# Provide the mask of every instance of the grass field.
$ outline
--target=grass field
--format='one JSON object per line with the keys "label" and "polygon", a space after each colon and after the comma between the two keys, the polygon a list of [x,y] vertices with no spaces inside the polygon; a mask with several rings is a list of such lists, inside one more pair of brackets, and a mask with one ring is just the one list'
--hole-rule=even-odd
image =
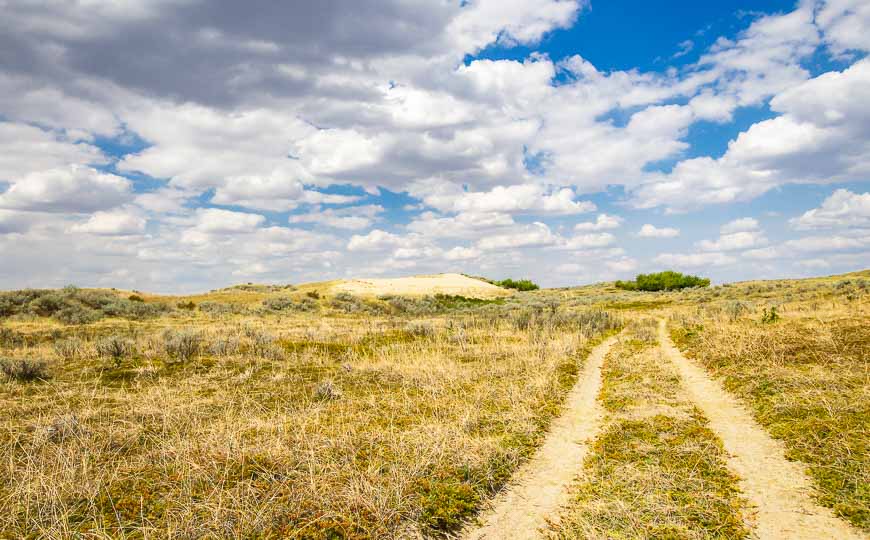
{"label": "grass field", "polygon": [[786,445],[789,458],[807,464],[820,503],[865,532],[870,530],[867,456],[870,272],[810,280],[742,283],[703,289],[650,293],[617,290],[612,284],[525,292],[487,300],[446,295],[409,298],[398,296],[364,297],[307,287],[245,285],[184,298],[125,291],[62,290],[0,293],[0,508],[0,538],[202,538],[405,538],[450,536],[480,512],[542,442],[593,346],[626,325],[628,329],[605,359],[600,397],[606,424],[571,490],[571,502],[551,535],[564,538],[602,537],[739,538],[748,535],[747,504],[725,464],[721,442],[680,388],[679,376],[657,358],[654,323],[664,317],[676,344],[751,408],[757,421]]}

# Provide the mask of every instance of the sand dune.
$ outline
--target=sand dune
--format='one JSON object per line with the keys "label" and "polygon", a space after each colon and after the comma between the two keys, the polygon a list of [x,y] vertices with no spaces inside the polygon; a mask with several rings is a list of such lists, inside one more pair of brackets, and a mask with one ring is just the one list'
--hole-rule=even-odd
{"label": "sand dune", "polygon": [[330,288],[331,293],[345,292],[357,295],[371,295],[375,296],[391,294],[395,295],[414,296],[441,294],[459,295],[478,298],[489,298],[509,295],[510,291],[486,282],[455,273],[445,273],[443,274],[414,276],[398,278],[381,278],[344,280],[334,283]]}

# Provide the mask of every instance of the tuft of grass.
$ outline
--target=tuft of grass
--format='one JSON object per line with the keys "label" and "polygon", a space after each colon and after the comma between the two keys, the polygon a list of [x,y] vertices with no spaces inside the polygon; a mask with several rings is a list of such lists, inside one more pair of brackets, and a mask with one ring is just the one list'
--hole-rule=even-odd
{"label": "tuft of grass", "polygon": [[191,360],[199,355],[202,347],[202,338],[200,334],[189,330],[180,331],[168,330],[163,335],[163,347],[168,358],[176,362],[184,363]]}
{"label": "tuft of grass", "polygon": [[41,360],[37,360],[22,358],[20,359],[10,359],[0,360],[0,372],[9,379],[20,382],[33,382],[50,378],[47,363]]}

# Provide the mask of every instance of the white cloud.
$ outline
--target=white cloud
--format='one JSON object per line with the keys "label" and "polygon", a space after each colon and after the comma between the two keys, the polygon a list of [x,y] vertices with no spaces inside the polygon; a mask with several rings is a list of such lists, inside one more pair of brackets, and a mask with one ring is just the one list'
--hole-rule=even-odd
{"label": "white cloud", "polygon": [[658,238],[673,238],[679,236],[680,230],[676,228],[665,227],[659,228],[656,227],[651,224],[644,224],[637,234],[641,237]]}
{"label": "white cloud", "polygon": [[616,239],[611,233],[588,233],[586,234],[579,234],[573,237],[567,238],[559,247],[566,249],[583,249],[604,247],[613,244]]}
{"label": "white cloud", "polygon": [[829,72],[807,81],[784,88],[770,102],[771,109],[781,115],[754,124],[729,143],[727,152],[721,158],[699,157],[678,162],[670,173],[654,173],[647,176],[644,184],[633,191],[633,201],[636,207],[647,208],[664,205],[674,209],[685,209],[752,199],[775,187],[788,183],[825,183],[864,180],[870,172],[870,112],[862,104],[870,100],[870,59],[857,62],[842,72]]}
{"label": "white cloud", "polygon": [[457,18],[453,20],[447,29],[447,34],[459,53],[475,53],[490,43],[512,44],[516,43],[531,44],[537,41],[546,33],[554,29],[567,27],[573,22],[584,2],[576,0],[474,0],[467,2]]}
{"label": "white cloud", "polygon": [[797,230],[805,230],[856,227],[870,228],[870,193],[857,194],[845,189],[838,189],[825,199],[819,208],[811,209],[799,217],[789,220],[790,224]]}
{"label": "white cloud", "polygon": [[106,161],[99,149],[85,141],[70,140],[62,134],[55,133],[24,124],[0,121],[0,181],[17,182],[20,178],[29,174],[72,165],[102,164]]}
{"label": "white cloud", "polygon": [[516,231],[510,233],[487,236],[478,241],[477,247],[482,250],[487,251],[527,247],[535,247],[546,246],[555,244],[559,241],[559,237],[551,231],[547,225],[538,221],[529,225],[518,227]]}
{"label": "white cloud", "polygon": [[759,231],[740,231],[721,235],[717,240],[705,240],[698,243],[698,247],[705,251],[730,251],[754,248],[767,244],[767,240],[763,233]]}
{"label": "white cloud", "polygon": [[480,213],[476,212],[466,212],[460,213],[455,216],[444,216],[431,212],[424,212],[407,225],[408,231],[430,238],[463,238],[468,239],[477,238],[482,235],[496,231],[504,231],[515,225],[513,218],[507,214],[491,212]]}
{"label": "white cloud", "polygon": [[444,253],[444,259],[451,261],[458,261],[475,259],[481,256],[482,252],[476,248],[457,246],[452,248]]}
{"label": "white cloud", "polygon": [[577,223],[574,227],[575,231],[594,231],[612,229],[620,227],[623,221],[623,218],[619,216],[609,215],[603,213],[598,215],[594,222],[587,222]]}
{"label": "white cloud", "polygon": [[71,165],[67,167],[32,172],[20,177],[4,192],[0,196],[0,208],[54,212],[89,212],[114,207],[130,198],[131,182],[125,178],[115,175],[100,172],[92,168],[80,165]]}
{"label": "white cloud", "polygon": [[25,232],[30,226],[34,217],[32,213],[0,209],[0,235]]}
{"label": "white cloud", "polygon": [[799,261],[798,260],[798,264],[806,268],[819,269],[825,269],[830,267],[830,263],[823,259],[815,258],[813,259],[807,259]]}
{"label": "white cloud", "polygon": [[832,48],[835,53],[843,53],[850,50],[857,50],[870,51],[870,34],[866,31],[870,26],[870,4],[863,0],[824,0],[820,2],[821,6],[816,15],[816,23],[823,29],[825,42]]}
{"label": "white cloud", "polygon": [[735,257],[722,253],[708,253],[680,254],[664,253],[655,257],[654,261],[658,263],[677,268],[694,268],[708,266],[725,266],[738,262]]}
{"label": "white cloud", "polygon": [[338,209],[327,209],[316,207],[308,212],[290,216],[289,223],[314,223],[341,229],[358,230],[367,228],[373,224],[378,215],[384,212],[384,208],[379,205],[365,205]]}
{"label": "white cloud", "polygon": [[461,190],[458,186],[443,185],[435,189],[428,187],[428,193],[419,189],[416,193],[420,194],[425,204],[445,212],[504,213],[534,213],[542,215],[568,215],[593,211],[597,208],[594,203],[587,201],[578,201],[573,190],[566,188],[549,190],[544,186],[536,184],[524,184],[511,186],[497,186],[486,192],[469,192]]}
{"label": "white cloud", "polygon": [[71,232],[110,236],[124,236],[140,234],[145,231],[146,219],[131,208],[123,208],[114,210],[96,212],[85,221],[71,226]]}
{"label": "white cloud", "polygon": [[634,259],[629,257],[625,257],[617,260],[604,262],[608,269],[618,273],[625,273],[633,271],[638,268],[638,262]]}
{"label": "white cloud", "polygon": [[861,249],[870,246],[870,235],[866,235],[861,237],[831,236],[810,236],[788,241],[784,243],[785,247],[794,249],[799,252],[830,252]]}
{"label": "white cloud", "polygon": [[418,242],[409,238],[404,238],[398,235],[378,229],[375,229],[364,235],[353,235],[346,246],[349,251],[376,251],[398,246],[408,247],[412,247]]}
{"label": "white cloud", "polygon": [[770,260],[779,258],[783,256],[783,250],[779,247],[770,247],[758,248],[745,251],[741,253],[741,257],[758,260]]}
{"label": "white cloud", "polygon": [[266,219],[263,215],[239,212],[213,208],[200,208],[195,211],[195,222],[194,227],[199,232],[209,234],[231,234],[250,233],[265,223]]}
{"label": "white cloud", "polygon": [[759,229],[759,223],[756,219],[747,217],[748,218],[739,218],[725,224],[720,227],[720,234],[727,234],[748,231],[753,231]]}

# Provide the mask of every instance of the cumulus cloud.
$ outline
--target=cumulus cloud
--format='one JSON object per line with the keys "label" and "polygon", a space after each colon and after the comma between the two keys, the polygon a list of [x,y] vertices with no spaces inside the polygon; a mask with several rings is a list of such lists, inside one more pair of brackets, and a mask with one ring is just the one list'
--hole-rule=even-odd
{"label": "cumulus cloud", "polygon": [[705,251],[730,251],[754,248],[766,244],[767,240],[763,233],[759,231],[740,231],[721,235],[717,240],[704,240],[698,243],[698,247]]}
{"label": "cumulus cloud", "polygon": [[594,222],[583,222],[575,224],[574,229],[577,231],[595,231],[619,228],[624,220],[621,216],[610,215],[602,213],[598,215]]}
{"label": "cumulus cloud", "polygon": [[751,231],[759,229],[759,223],[757,219],[746,217],[748,218],[739,218],[725,224],[720,227],[720,234],[728,234],[740,232]]}
{"label": "cumulus cloud", "polygon": [[7,210],[0,209],[0,235],[25,232],[30,226],[34,217],[32,213]]}
{"label": "cumulus cloud", "polygon": [[661,264],[677,268],[695,268],[709,266],[725,266],[738,262],[736,257],[722,253],[706,253],[680,254],[664,253],[655,257],[654,261]]}
{"label": "cumulus cloud", "polygon": [[54,212],[90,212],[113,207],[129,199],[132,185],[128,179],[115,175],[100,172],[92,168],[80,165],[71,165],[67,167],[32,172],[20,177],[4,192],[0,194],[0,208]]}
{"label": "cumulus cloud", "polygon": [[823,29],[825,42],[832,48],[834,52],[842,54],[848,51],[870,51],[870,36],[866,30],[870,25],[870,5],[861,0],[823,0],[816,16],[816,22]]}
{"label": "cumulus cloud", "polygon": [[482,238],[478,243],[477,247],[482,250],[487,251],[527,247],[536,247],[552,245],[558,243],[559,239],[558,235],[554,234],[546,224],[539,222],[535,222],[510,233],[493,235]]}
{"label": "cumulus cloud", "polygon": [[75,224],[71,228],[72,232],[109,236],[126,236],[140,234],[145,230],[147,220],[136,211],[130,208],[123,208],[114,210],[96,212],[83,222]]}
{"label": "cumulus cloud", "polygon": [[634,205],[645,208],[663,205],[678,209],[748,200],[786,183],[826,183],[840,181],[860,180],[867,177],[870,158],[870,113],[861,104],[870,99],[870,60],[862,60],[841,72],[829,72],[791,87],[783,88],[770,102],[771,109],[781,115],[754,124],[729,143],[727,152],[717,160],[706,156],[678,162],[671,172],[650,174],[645,183],[634,191]]}
{"label": "cumulus cloud", "polygon": [[194,227],[197,231],[208,234],[233,234],[248,233],[252,232],[264,223],[266,219],[263,215],[239,212],[213,208],[201,208],[196,210],[194,218]]}
{"label": "cumulus cloud", "polygon": [[315,207],[310,212],[289,216],[289,223],[314,223],[340,229],[357,230],[367,228],[373,224],[378,215],[384,212],[384,208],[379,205],[363,205],[337,209]]}
{"label": "cumulus cloud", "polygon": [[380,250],[392,247],[403,246],[410,247],[415,243],[412,239],[404,238],[399,235],[378,229],[375,229],[364,235],[353,235],[347,245],[347,249],[351,251],[369,251]]}
{"label": "cumulus cloud", "polygon": [[680,230],[676,228],[666,227],[658,228],[651,224],[644,224],[638,232],[638,236],[648,238],[673,238],[679,236]]}
{"label": "cumulus cloud", "polygon": [[859,228],[870,228],[870,193],[854,193],[846,189],[838,189],[825,199],[819,208],[809,210],[799,217],[790,220],[790,224],[797,230],[805,230],[854,227]]}
{"label": "cumulus cloud", "polygon": [[589,212],[596,210],[596,205],[589,201],[578,201],[573,190],[566,188],[550,190],[540,184],[524,184],[511,186],[497,186],[486,192],[469,192],[453,185],[419,187],[415,193],[420,194],[424,203],[444,212],[505,213],[527,213],[561,215],[566,215]]}

